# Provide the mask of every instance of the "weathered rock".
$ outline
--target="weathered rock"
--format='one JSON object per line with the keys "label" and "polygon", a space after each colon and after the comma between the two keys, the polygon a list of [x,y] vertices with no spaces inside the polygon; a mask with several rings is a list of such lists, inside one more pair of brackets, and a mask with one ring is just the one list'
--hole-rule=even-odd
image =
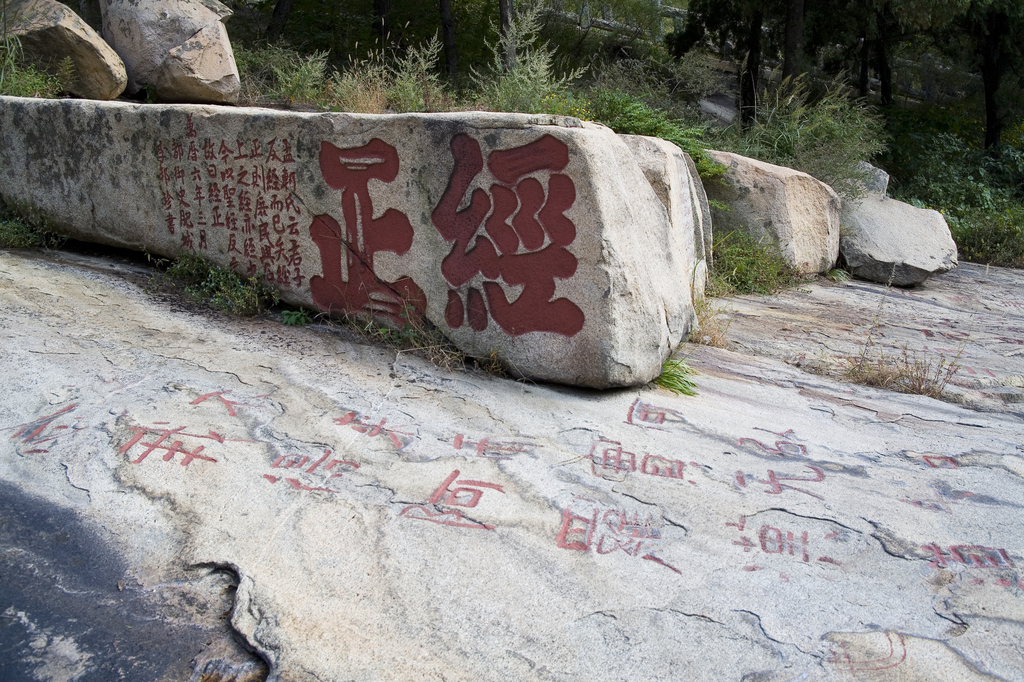
{"label": "weathered rock", "polygon": [[711,151],[712,157],[729,168],[724,183],[712,183],[706,187],[709,197],[726,203],[732,210],[714,212],[716,231],[743,230],[760,240],[777,246],[789,264],[805,274],[828,271],[835,265],[839,249],[841,208],[840,198],[830,187],[805,173],[726,152]]}
{"label": "weathered rock", "polygon": [[155,0],[148,2],[133,0],[101,0],[103,19],[103,35],[124,61],[128,74],[128,93],[135,93],[144,86],[152,88],[154,96],[160,101],[232,104],[237,102],[240,86],[237,68],[223,19],[231,15],[231,10],[216,0]]}
{"label": "weathered rock", "polygon": [[703,298],[707,279],[708,267],[704,253],[710,250],[710,245],[705,245],[705,225],[698,188],[702,186],[691,158],[676,145],[661,139],[643,136],[623,135],[622,139],[627,143],[642,170],[668,214],[672,229],[668,245],[670,257],[683,259],[680,266],[688,276],[685,281],[675,284],[690,289],[695,300]]}
{"label": "weathered rock", "polygon": [[558,117],[479,113],[387,116],[288,113],[267,110],[6,99],[0,100],[1,164],[16,171],[0,177],[0,195],[34,205],[72,236],[168,256],[193,252],[246,273],[261,271],[279,287],[284,301],[334,313],[372,315],[397,326],[424,316],[470,355],[489,356],[493,350],[512,372],[533,378],[594,387],[633,385],[651,381],[693,323],[687,255],[678,252],[668,216],[625,143],[606,127]]}
{"label": "weathered rock", "polygon": [[[1023,422],[1019,413],[973,411],[938,401],[834,382],[773,360],[705,347],[691,348],[701,395],[687,399],[652,388],[604,393],[524,384],[467,372],[447,373],[414,357],[358,344],[336,326],[285,327],[271,319],[239,320],[192,314],[144,293],[149,269],[71,254],[0,251],[0,481],[0,650],[15,679],[255,680],[219,672],[245,663],[187,661],[207,643],[232,602],[229,622],[270,663],[270,680],[520,680],[539,681],[696,680],[833,682],[1021,679],[1024,633]],[[993,268],[1009,304],[1021,302],[1023,273]],[[827,318],[812,330],[821,345],[837,328]],[[1011,353],[1002,362],[1024,375],[1024,355]],[[1008,306],[1008,328],[1021,327],[1021,309]],[[853,282],[828,292],[885,289]],[[773,315],[774,300],[762,300],[754,313]],[[74,668],[65,678],[52,673],[62,660]],[[898,324],[916,328],[918,320],[904,313]],[[822,310],[845,313],[841,298]],[[898,298],[929,293],[896,289]],[[961,273],[985,279],[984,267]]]}
{"label": "weathered rock", "polygon": [[69,92],[80,97],[103,100],[115,99],[124,91],[127,80],[125,68],[120,58],[102,38],[72,10],[55,0],[16,0],[9,9],[15,20],[9,30],[18,36],[25,54],[39,66],[55,74],[62,61],[70,57],[75,69],[75,79],[65,85]]}
{"label": "weathered rock", "polygon": [[858,170],[863,171],[866,175],[866,181],[864,185],[865,194],[882,197],[886,196],[889,179],[889,174],[883,170],[861,160],[857,165]]}
{"label": "weathered rock", "polygon": [[912,286],[922,283],[930,276],[947,272],[957,266],[957,248],[943,216],[937,211],[918,208],[909,204],[882,196],[870,194],[859,200],[845,202],[842,213],[842,234],[840,244],[841,257],[850,272],[860,278],[896,286]]}

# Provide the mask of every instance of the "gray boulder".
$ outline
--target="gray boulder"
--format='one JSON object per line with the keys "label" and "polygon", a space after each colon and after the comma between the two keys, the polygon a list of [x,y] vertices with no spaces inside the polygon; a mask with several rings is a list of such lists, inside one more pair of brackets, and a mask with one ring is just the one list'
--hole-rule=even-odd
{"label": "gray boulder", "polygon": [[833,267],[838,256],[841,203],[839,196],[827,185],[805,173],[727,152],[710,151],[712,158],[728,167],[724,182],[708,184],[708,197],[724,202],[732,210],[715,214],[718,232],[741,230],[764,242],[776,245],[787,262],[803,274],[826,272]]}
{"label": "gray boulder", "polygon": [[932,275],[948,272],[957,266],[957,248],[944,218],[939,212],[920,208],[870,192],[862,200],[845,203],[842,215],[841,257],[852,274],[862,279],[899,286],[913,286],[923,282]]}
{"label": "gray boulder", "polygon": [[127,80],[124,64],[114,50],[87,24],[74,11],[56,0],[19,0],[8,9],[15,20],[10,30],[19,37],[24,53],[38,66],[54,74],[65,59],[70,58],[74,66],[75,78],[65,86],[70,93],[84,98],[106,100],[115,99],[124,91]]}
{"label": "gray boulder", "polygon": [[707,201],[692,159],[676,145],[658,138],[642,136],[622,135],[655,193],[665,208],[672,226],[669,245],[670,258],[678,260],[686,279],[677,283],[689,291],[693,299],[703,299],[707,280],[708,268],[705,254],[710,251],[710,243],[705,243],[705,225],[710,238],[710,219],[705,220],[701,199],[706,207]]}
{"label": "gray boulder", "polygon": [[101,0],[103,19],[103,35],[124,61],[128,74],[128,93],[136,93],[144,86],[151,88],[156,99],[163,101],[226,104],[237,103],[240,85],[237,68],[223,19],[231,15],[231,10],[216,0],[158,0],[142,3],[135,0]]}

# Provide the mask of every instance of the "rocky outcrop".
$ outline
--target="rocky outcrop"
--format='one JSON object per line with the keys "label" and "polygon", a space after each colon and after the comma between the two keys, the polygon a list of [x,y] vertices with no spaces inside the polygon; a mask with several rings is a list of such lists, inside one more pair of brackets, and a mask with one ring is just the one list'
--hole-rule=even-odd
{"label": "rocky outcrop", "polygon": [[725,152],[711,151],[714,160],[729,167],[722,183],[711,183],[706,187],[709,197],[726,203],[731,210],[715,212],[716,231],[744,230],[763,242],[776,245],[788,263],[804,274],[829,271],[838,258],[840,232],[841,200],[829,186],[802,172]]}
{"label": "rocky outcrop", "polygon": [[[0,99],[0,165],[17,171],[0,177],[0,195],[34,205],[72,236],[168,256],[195,253],[246,274],[265,273],[287,302],[337,314],[369,316],[394,326],[426,318],[469,355],[497,355],[515,375],[600,388],[648,383],[695,323],[689,286],[694,271],[693,222],[675,226],[627,145],[606,127],[558,117],[478,113],[382,116],[296,113],[195,106],[5,99]],[[681,208],[691,198],[675,155],[679,175],[672,190],[684,223],[693,211]]]}
{"label": "rocky outcrop", "polygon": [[701,205],[708,205],[692,159],[676,145],[658,138],[642,136],[623,135],[622,138],[630,148],[638,164],[666,210],[672,227],[669,254],[672,259],[681,258],[681,266],[689,269],[686,278],[675,285],[687,287],[694,299],[703,299],[709,269],[705,253],[711,250],[710,240],[706,244],[705,237],[710,238],[710,217],[705,215]]}
{"label": "rocky outcrop", "polygon": [[216,0],[155,0],[148,2],[133,0],[101,0],[104,37],[123,59],[128,71],[128,93],[135,93],[144,87],[151,88],[155,98],[162,101],[231,104],[237,102],[240,85],[237,68],[223,19],[231,15],[231,10]]}
{"label": "rocky outcrop", "polygon": [[124,91],[127,81],[125,67],[120,58],[100,36],[74,12],[65,5],[54,0],[20,0],[13,3],[9,9],[15,20],[10,29],[19,39],[26,56],[42,68],[55,74],[65,59],[70,58],[74,68],[74,78],[64,85],[69,92],[80,97],[103,100],[115,99]]}
{"label": "rocky outcrop", "polygon": [[930,276],[947,272],[958,266],[957,248],[943,216],[938,211],[923,209],[886,197],[889,178],[887,172],[862,161],[858,168],[868,175],[864,187],[864,196],[843,203],[840,251],[842,262],[853,275],[866,280],[898,286],[914,286],[922,283]]}

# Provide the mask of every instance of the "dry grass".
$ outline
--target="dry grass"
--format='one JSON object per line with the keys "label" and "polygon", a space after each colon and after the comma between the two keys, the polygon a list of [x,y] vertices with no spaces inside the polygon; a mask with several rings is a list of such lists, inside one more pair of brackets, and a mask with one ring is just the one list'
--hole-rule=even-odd
{"label": "dry grass", "polygon": [[846,379],[854,383],[882,388],[903,393],[923,395],[937,399],[941,397],[945,388],[960,370],[959,360],[963,351],[962,345],[954,357],[948,359],[945,354],[920,353],[910,350],[906,344],[888,353],[874,344],[870,336],[858,357],[849,359],[843,373]]}
{"label": "dry grass", "polygon": [[721,316],[731,309],[726,305],[717,305],[712,298],[706,298],[696,301],[694,306],[699,326],[699,330],[690,336],[689,342],[720,348],[728,348],[727,332],[732,320],[727,319],[723,320]]}

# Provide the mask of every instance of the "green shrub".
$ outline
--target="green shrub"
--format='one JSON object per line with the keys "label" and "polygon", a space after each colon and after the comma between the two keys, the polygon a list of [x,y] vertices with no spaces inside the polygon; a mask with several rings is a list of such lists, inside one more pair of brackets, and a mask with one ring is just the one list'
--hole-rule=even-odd
{"label": "green shrub", "polygon": [[715,235],[713,247],[714,261],[708,284],[708,295],[716,297],[747,293],[771,294],[802,281],[799,272],[788,264],[777,250],[759,242],[744,232],[735,231]]}
{"label": "green shrub", "polygon": [[249,49],[239,46],[233,48],[241,83],[239,103],[243,105],[263,104],[266,100],[283,100],[293,103],[318,106],[324,98],[323,88],[327,66],[327,53],[316,52],[306,55],[280,44],[266,44],[257,49]]}
{"label": "green shrub", "polygon": [[670,358],[663,363],[662,372],[654,381],[656,385],[680,395],[697,396],[697,386],[691,378],[696,374],[684,359]]}
{"label": "green shrub", "polygon": [[735,123],[719,137],[721,149],[805,172],[830,185],[843,197],[854,198],[862,194],[867,174],[856,167],[860,161],[869,161],[886,149],[883,119],[862,102],[852,98],[843,82],[838,78],[824,86],[824,91],[817,95],[801,76],[792,81],[785,79],[780,84],[767,86],[758,101],[755,121],[747,128]]}
{"label": "green shrub", "polygon": [[49,98],[57,97],[64,89],[59,77],[37,69],[29,64],[14,63],[4,68],[3,78],[0,84],[0,95],[20,97]]}
{"label": "green shrub", "polygon": [[[571,83],[579,78],[583,70],[577,69],[563,75],[558,75],[555,68],[553,52],[546,43],[538,43],[539,22],[538,7],[522,11],[511,23],[510,31],[496,42],[487,44],[492,54],[490,68],[483,72],[472,70],[471,74],[474,90],[474,97],[486,108],[495,111],[532,113],[546,112],[545,99],[553,95],[566,95]],[[510,68],[504,68],[503,55],[509,48],[514,48],[516,56],[515,64]]]}
{"label": "green shrub", "polygon": [[179,288],[196,302],[239,316],[254,316],[278,303],[277,291],[260,275],[244,278],[232,270],[216,265],[197,255],[189,254],[179,258],[161,275],[154,277],[150,285],[155,287],[164,284]]}
{"label": "green shrub", "polygon": [[603,123],[618,133],[658,137],[674,143],[693,158],[700,176],[705,180],[723,175],[727,168],[714,162],[708,154],[702,139],[706,129],[698,127],[685,128],[679,121],[671,119],[664,111],[651,108],[640,98],[620,90],[592,89],[589,94],[590,110],[594,120]]}

